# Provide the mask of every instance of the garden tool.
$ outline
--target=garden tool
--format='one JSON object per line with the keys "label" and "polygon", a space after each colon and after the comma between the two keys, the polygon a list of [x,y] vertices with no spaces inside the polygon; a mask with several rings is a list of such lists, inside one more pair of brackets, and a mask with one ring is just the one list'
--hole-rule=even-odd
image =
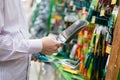
{"label": "garden tool", "polygon": [[[72,40],[70,39],[73,39],[75,34],[76,35],[80,30],[81,30],[88,25],[88,22],[85,20],[78,20],[75,22],[61,33],[57,36],[57,40],[61,42],[62,44],[67,43]],[[47,57],[42,55],[43,56],[35,54],[33,56],[37,59],[41,60],[39,61],[49,62],[53,62],[55,60],[49,61],[49,59]],[[46,60],[47,61],[45,61],[45,60]]]}

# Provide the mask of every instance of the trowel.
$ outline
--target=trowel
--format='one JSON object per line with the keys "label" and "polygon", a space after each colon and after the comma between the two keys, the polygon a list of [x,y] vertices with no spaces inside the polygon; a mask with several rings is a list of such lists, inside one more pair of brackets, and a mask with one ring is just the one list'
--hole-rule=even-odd
{"label": "trowel", "polygon": [[[88,21],[84,20],[78,20],[76,21],[72,24],[72,25],[67,28],[61,33],[57,36],[57,40],[61,42],[62,44],[70,42],[79,31],[80,31],[88,25]],[[33,56],[43,62],[55,62],[59,63],[63,61],[62,58],[60,62],[60,60],[55,61],[57,60],[52,59],[52,60],[45,56],[38,54],[33,54]]]}

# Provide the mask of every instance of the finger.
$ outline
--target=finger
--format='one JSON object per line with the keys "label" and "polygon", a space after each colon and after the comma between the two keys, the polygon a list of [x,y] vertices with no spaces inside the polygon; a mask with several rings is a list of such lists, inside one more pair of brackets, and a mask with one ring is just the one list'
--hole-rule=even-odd
{"label": "finger", "polygon": [[59,46],[55,46],[57,47],[54,47],[51,51],[54,53],[58,52]]}
{"label": "finger", "polygon": [[44,54],[49,55],[53,54],[53,50],[49,50],[51,51],[45,51]]}
{"label": "finger", "polygon": [[63,46],[64,44],[59,41],[58,40],[56,45],[58,48]]}
{"label": "finger", "polygon": [[57,53],[58,51],[58,49],[56,49],[52,51],[54,52],[52,53]]}
{"label": "finger", "polygon": [[54,53],[58,52],[58,49],[53,49],[55,50],[52,50],[48,52],[47,51],[47,55],[52,55]]}

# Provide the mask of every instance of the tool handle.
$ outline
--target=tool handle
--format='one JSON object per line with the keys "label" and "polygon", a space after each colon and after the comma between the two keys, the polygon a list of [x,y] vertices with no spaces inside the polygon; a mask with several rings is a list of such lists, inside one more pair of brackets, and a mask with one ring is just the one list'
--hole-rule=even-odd
{"label": "tool handle", "polygon": [[41,61],[48,61],[48,59],[45,55],[39,54],[33,54],[33,56],[37,59]]}

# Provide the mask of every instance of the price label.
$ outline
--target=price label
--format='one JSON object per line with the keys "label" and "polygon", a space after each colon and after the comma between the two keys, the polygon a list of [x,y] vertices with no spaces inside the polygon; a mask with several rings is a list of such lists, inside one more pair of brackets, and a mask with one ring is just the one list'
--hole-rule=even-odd
{"label": "price label", "polygon": [[73,6],[73,3],[75,2],[71,1],[70,2],[70,6]]}
{"label": "price label", "polygon": [[104,16],[105,14],[105,10],[103,8],[100,13],[100,16]]}
{"label": "price label", "polygon": [[106,48],[106,53],[110,54],[111,48],[111,46],[109,44]]}
{"label": "price label", "polygon": [[73,7],[73,11],[75,11],[76,10],[76,6],[74,5]]}
{"label": "price label", "polygon": [[55,23],[55,19],[53,17],[51,20],[52,25],[53,24]]}
{"label": "price label", "polygon": [[94,25],[96,18],[95,16],[94,16],[92,16],[91,24],[92,22]]}
{"label": "price label", "polygon": [[116,4],[117,0],[112,0],[111,3],[112,4]]}
{"label": "price label", "polygon": [[83,7],[82,10],[84,14],[86,11],[86,7]]}

